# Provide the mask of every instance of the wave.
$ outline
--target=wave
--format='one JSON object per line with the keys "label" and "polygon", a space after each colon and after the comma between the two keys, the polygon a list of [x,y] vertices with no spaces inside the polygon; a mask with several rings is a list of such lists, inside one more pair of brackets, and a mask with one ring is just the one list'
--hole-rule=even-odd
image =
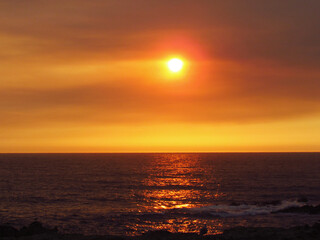
{"label": "wave", "polygon": [[194,208],[190,208],[174,209],[168,210],[168,212],[173,213],[191,215],[203,216],[224,217],[250,216],[251,215],[260,215],[269,214],[284,209],[291,207],[300,207],[306,204],[295,200],[285,200],[287,201],[282,201],[277,204],[251,204],[229,205],[216,205],[206,206]]}
{"label": "wave", "polygon": [[137,213],[123,214],[127,217],[131,216],[132,217],[152,219],[154,218],[158,219],[183,216],[185,217],[208,218],[215,218],[220,217],[224,218],[231,217],[252,216],[259,215],[265,215],[273,213],[281,212],[281,210],[286,209],[293,207],[302,207],[307,203],[296,200],[285,200],[283,201],[265,203],[248,204],[230,205],[223,204],[219,205],[212,205],[199,207],[189,208],[177,208],[169,209],[159,212],[143,212]]}

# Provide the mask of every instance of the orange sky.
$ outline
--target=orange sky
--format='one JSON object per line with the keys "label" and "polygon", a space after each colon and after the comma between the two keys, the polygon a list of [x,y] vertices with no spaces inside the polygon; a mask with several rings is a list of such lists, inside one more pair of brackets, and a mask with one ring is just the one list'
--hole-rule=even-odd
{"label": "orange sky", "polygon": [[[188,151],[320,151],[320,28],[319,1],[286,0],[280,1],[240,1],[186,0],[182,1],[118,0],[85,0],[53,1],[32,0],[28,1],[9,0],[0,2],[0,152],[135,152]],[[186,61],[183,72],[175,75],[169,72],[164,62],[177,55]]]}

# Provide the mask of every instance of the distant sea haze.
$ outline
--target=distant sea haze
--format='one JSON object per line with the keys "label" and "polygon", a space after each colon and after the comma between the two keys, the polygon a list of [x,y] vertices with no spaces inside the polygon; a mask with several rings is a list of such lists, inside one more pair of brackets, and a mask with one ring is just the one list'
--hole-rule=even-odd
{"label": "distant sea haze", "polygon": [[28,224],[36,219],[50,226],[58,226],[60,231],[68,233],[136,235],[149,230],[164,229],[175,232],[197,232],[206,223],[210,234],[219,233],[225,229],[236,226],[263,226],[288,227],[298,225],[310,224],[318,220],[317,215],[274,213],[280,210],[291,206],[316,205],[320,203],[320,153],[162,153],[157,154],[0,154],[0,223],[9,223],[19,227]]}

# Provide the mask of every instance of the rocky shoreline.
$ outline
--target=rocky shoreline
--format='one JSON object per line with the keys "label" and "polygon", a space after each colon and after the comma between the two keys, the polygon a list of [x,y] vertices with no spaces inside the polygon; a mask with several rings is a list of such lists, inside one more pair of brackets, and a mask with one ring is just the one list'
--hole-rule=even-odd
{"label": "rocky shoreline", "polygon": [[[212,235],[202,235],[194,233],[173,233],[166,231],[150,231],[139,236],[114,236],[110,235],[98,236],[87,236],[80,234],[64,234],[59,232],[57,227],[53,228],[48,228],[43,226],[42,223],[35,221],[28,226],[22,227],[20,230],[9,225],[0,225],[0,239],[7,240],[86,240],[181,240],[232,240],[309,240],[320,240],[320,221],[319,221],[311,226],[307,225],[288,228],[262,227],[236,227],[225,230],[222,234]],[[309,205],[305,205],[301,207],[289,207],[273,213],[313,214],[320,214],[320,205],[315,206]]]}
{"label": "rocky shoreline", "polygon": [[253,227],[237,227],[225,230],[222,234],[214,235],[201,235],[194,233],[171,233],[167,231],[151,231],[139,236],[130,237],[128,236],[113,236],[109,235],[101,236],[87,236],[79,234],[60,234],[57,228],[52,228],[54,229],[44,227],[40,222],[34,222],[29,225],[30,226],[24,227],[19,230],[9,225],[0,225],[0,239],[7,240],[87,240],[181,240],[249,240],[296,240],[300,239],[307,240],[320,240],[320,222],[316,223],[311,226],[307,225],[289,228]]}

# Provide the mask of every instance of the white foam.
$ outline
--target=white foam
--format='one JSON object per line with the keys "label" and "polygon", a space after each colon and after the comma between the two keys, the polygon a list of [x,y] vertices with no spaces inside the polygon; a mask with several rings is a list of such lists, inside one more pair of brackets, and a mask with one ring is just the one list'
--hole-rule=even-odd
{"label": "white foam", "polygon": [[238,216],[259,215],[268,214],[272,212],[278,211],[289,207],[297,207],[302,206],[305,204],[295,201],[282,201],[280,204],[276,205],[268,204],[270,205],[250,205],[244,204],[236,206],[228,205],[215,205],[207,206],[196,208],[183,209],[183,212],[188,214],[209,214],[213,216],[228,217]]}

